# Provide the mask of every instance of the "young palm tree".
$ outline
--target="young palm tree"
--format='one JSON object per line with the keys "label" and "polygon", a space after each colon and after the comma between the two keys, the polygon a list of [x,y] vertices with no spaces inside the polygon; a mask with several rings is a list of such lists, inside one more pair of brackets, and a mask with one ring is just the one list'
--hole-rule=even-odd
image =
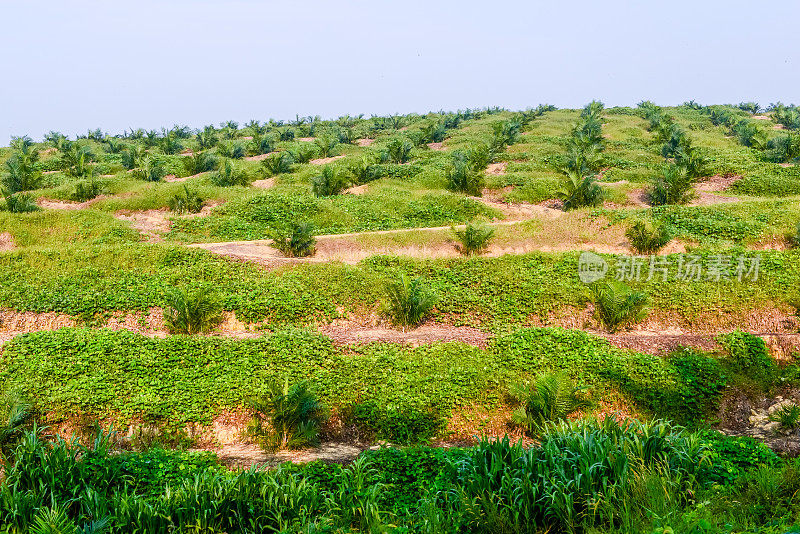
{"label": "young palm tree", "polygon": [[250,406],[255,414],[248,427],[248,433],[259,441],[267,450],[277,450],[294,449],[317,444],[320,427],[327,417],[327,407],[320,401],[310,382],[304,381],[289,386],[288,377],[282,385],[275,383],[271,384],[267,393],[251,401]]}
{"label": "young palm tree", "polygon": [[3,192],[6,196],[20,192],[32,190],[38,188],[41,182],[42,174],[34,165],[38,157],[38,152],[33,152],[28,154],[18,153],[14,155],[6,161],[6,173],[0,177],[0,182],[2,185]]}
{"label": "young palm tree", "polygon": [[649,300],[645,293],[633,290],[618,282],[597,282],[589,289],[589,295],[595,306],[594,314],[597,321],[611,333],[614,333],[623,327],[641,322],[647,317]]}
{"label": "young palm tree", "polygon": [[34,414],[32,408],[27,404],[18,400],[14,400],[8,408],[6,416],[0,424],[0,463],[9,458],[14,447],[24,430],[32,422]]}
{"label": "young palm tree", "polygon": [[332,165],[326,165],[322,170],[321,174],[311,179],[313,193],[318,197],[338,195],[342,193],[349,185],[347,178],[341,173],[339,173]]}
{"label": "young palm tree", "polygon": [[495,232],[493,228],[473,224],[469,222],[463,230],[451,229],[457,240],[456,248],[461,254],[466,255],[481,254],[487,250],[489,243]]}
{"label": "young palm tree", "polygon": [[192,334],[205,333],[213,329],[221,320],[222,306],[216,294],[208,287],[187,289],[173,289],[165,294],[164,318],[168,329],[172,334]]}
{"label": "young palm tree", "polygon": [[90,148],[86,145],[75,143],[68,151],[64,152],[61,159],[64,167],[64,172],[69,176],[77,178],[87,177],[93,175],[93,168],[91,164],[94,156]]}
{"label": "young palm tree", "polygon": [[401,274],[400,279],[387,285],[387,297],[384,306],[384,311],[395,324],[403,326],[415,326],[421,323],[428,314],[435,304],[437,299],[434,293],[425,287],[425,280],[420,277],[409,279],[405,274]]}
{"label": "young palm tree", "polygon": [[512,415],[512,421],[516,424],[524,427],[529,435],[534,436],[541,432],[544,426],[548,423],[561,421],[575,411],[588,405],[579,395],[583,388],[575,388],[565,373],[555,372],[540,375],[531,383],[519,383],[512,386],[510,390],[511,396],[521,404]]}
{"label": "young palm tree", "polygon": [[593,207],[602,204],[604,196],[604,192],[601,187],[597,183],[593,175],[583,175],[578,169],[566,169],[564,172],[566,178],[559,193],[564,203],[564,209],[569,210],[584,207]]}
{"label": "young palm tree", "polygon": [[626,232],[626,236],[630,243],[632,248],[639,254],[647,255],[656,253],[668,243],[673,238],[671,233],[664,225],[653,225],[643,221],[636,221]]}
{"label": "young palm tree", "polygon": [[280,234],[275,237],[273,246],[289,257],[303,257],[312,256],[315,252],[316,239],[314,236],[314,229],[313,225],[307,222],[300,222],[292,226],[294,227],[286,234]]}

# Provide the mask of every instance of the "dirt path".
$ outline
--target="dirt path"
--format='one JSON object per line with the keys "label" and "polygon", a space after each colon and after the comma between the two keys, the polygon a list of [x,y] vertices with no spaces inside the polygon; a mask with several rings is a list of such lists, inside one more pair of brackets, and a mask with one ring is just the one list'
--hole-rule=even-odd
{"label": "dirt path", "polygon": [[345,157],[345,155],[339,155],[330,157],[323,158],[313,159],[309,161],[310,164],[315,165],[324,165]]}

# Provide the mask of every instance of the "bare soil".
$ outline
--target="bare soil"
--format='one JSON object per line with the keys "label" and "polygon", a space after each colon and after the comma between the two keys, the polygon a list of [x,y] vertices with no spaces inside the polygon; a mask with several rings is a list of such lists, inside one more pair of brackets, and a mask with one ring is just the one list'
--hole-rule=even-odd
{"label": "bare soil", "polygon": [[486,175],[502,175],[506,174],[506,170],[509,162],[502,162],[490,163],[487,167],[485,171]]}
{"label": "bare soil", "polygon": [[2,232],[0,235],[0,252],[5,252],[12,251],[16,249],[16,245],[15,241],[13,237],[10,233],[6,232]]}
{"label": "bare soil", "polygon": [[346,156],[342,155],[336,155],[338,156],[333,156],[331,157],[314,159],[309,161],[310,164],[317,165],[322,165],[330,163],[338,159],[344,158]]}
{"label": "bare soil", "polygon": [[261,161],[267,158],[273,154],[278,153],[274,151],[268,153],[252,156],[248,156],[244,158],[247,161]]}
{"label": "bare soil", "polygon": [[362,147],[368,147],[374,143],[376,139],[364,138],[360,138],[362,139],[357,139],[356,142],[357,146]]}
{"label": "bare soil", "polygon": [[366,193],[368,189],[368,184],[361,184],[363,185],[355,186],[351,187],[344,191],[348,194],[358,195],[362,195]]}
{"label": "bare soil", "polygon": [[170,231],[170,222],[168,219],[170,212],[165,209],[140,211],[122,210],[115,213],[114,217],[120,220],[131,222],[131,227],[137,230],[141,234],[150,242],[159,242],[163,241],[162,234]]}
{"label": "bare soil", "polygon": [[446,148],[441,141],[437,143],[428,143],[427,146],[430,150],[435,150],[437,151],[446,150]]}
{"label": "bare soil", "polygon": [[274,187],[277,179],[273,178],[264,179],[256,180],[251,182],[251,186],[258,188],[264,189],[268,189]]}

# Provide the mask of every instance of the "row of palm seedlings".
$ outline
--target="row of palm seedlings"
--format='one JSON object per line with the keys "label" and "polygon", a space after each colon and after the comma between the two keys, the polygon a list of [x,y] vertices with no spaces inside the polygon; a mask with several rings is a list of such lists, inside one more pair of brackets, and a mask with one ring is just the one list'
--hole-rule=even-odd
{"label": "row of palm seedlings", "polygon": [[347,467],[315,477],[316,467],[301,469],[288,465],[269,470],[227,471],[212,469],[144,491],[126,472],[126,458],[111,450],[111,434],[101,432],[89,446],[72,440],[45,441],[36,430],[24,435],[5,466],[5,477],[0,488],[0,525],[8,533],[101,532],[415,532],[438,533],[475,532],[575,532],[590,528],[611,528],[632,533],[654,514],[685,506],[704,483],[710,468],[708,448],[695,436],[661,421],[620,423],[610,418],[601,422],[588,420],[549,426],[537,446],[527,447],[506,439],[480,442],[476,447],[441,454],[436,473],[429,473],[421,466],[413,466],[419,478],[392,471],[392,463],[375,464],[367,453]]}

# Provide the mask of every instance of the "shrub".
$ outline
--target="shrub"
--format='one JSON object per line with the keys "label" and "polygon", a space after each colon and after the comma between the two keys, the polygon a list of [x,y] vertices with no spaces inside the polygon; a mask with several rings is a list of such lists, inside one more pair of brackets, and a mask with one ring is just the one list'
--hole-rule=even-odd
{"label": "shrub", "polygon": [[156,157],[148,156],[143,161],[141,168],[134,170],[134,176],[138,179],[153,182],[161,181],[166,175],[166,170],[162,161]]}
{"label": "shrub", "polygon": [[280,174],[289,173],[292,171],[292,167],[294,160],[290,153],[285,151],[271,155],[262,161],[262,165],[269,174],[274,176]]}
{"label": "shrub", "polygon": [[61,158],[64,171],[68,176],[80,178],[92,175],[92,170],[91,163],[94,157],[93,154],[88,146],[76,143],[68,150],[63,153]]}
{"label": "shrub", "polygon": [[316,138],[314,142],[319,151],[320,157],[325,158],[337,155],[336,149],[339,143],[337,139],[329,136],[325,135]]}
{"label": "shrub", "polygon": [[104,189],[102,183],[92,177],[89,179],[76,182],[74,191],[70,198],[77,201],[82,202],[95,198],[102,193]]}
{"label": "shrub", "polygon": [[661,406],[654,406],[655,411],[668,413],[677,420],[689,422],[695,422],[703,420],[708,414],[716,410],[723,390],[727,384],[727,378],[719,362],[698,351],[688,348],[681,348],[670,355],[672,365],[680,378],[680,383],[677,393],[678,397],[673,405]]}
{"label": "shrub", "polygon": [[5,204],[5,209],[12,213],[26,213],[40,210],[33,195],[29,193],[16,193],[14,194],[4,194]]}
{"label": "shrub", "polygon": [[729,355],[728,361],[733,370],[760,383],[764,389],[768,389],[774,377],[776,370],[776,366],[762,338],[746,332],[736,331],[731,333],[719,336],[718,341],[728,349]]}
{"label": "shrub", "polygon": [[472,146],[467,152],[467,158],[471,168],[476,171],[482,171],[494,160],[494,155],[488,146],[483,143]]}
{"label": "shrub", "polygon": [[204,200],[200,196],[195,193],[191,192],[186,184],[184,184],[182,191],[175,194],[168,200],[168,206],[171,211],[178,214],[187,213],[196,213],[202,210]]}
{"label": "shrub", "polygon": [[569,378],[563,373],[548,373],[540,375],[531,383],[519,383],[512,386],[509,393],[520,405],[513,413],[512,420],[515,424],[524,427],[527,433],[532,436],[537,435],[547,423],[556,422],[565,419],[569,414],[589,404],[578,395],[583,388],[575,388]]}
{"label": "shrub", "polygon": [[627,229],[625,234],[629,241],[632,248],[639,254],[647,255],[656,253],[668,243],[672,239],[672,235],[665,225],[656,225],[643,221],[637,221]]}
{"label": "shrub", "polygon": [[249,177],[245,171],[236,167],[230,160],[225,159],[220,165],[218,170],[211,175],[210,178],[213,184],[221,187],[240,186],[247,186],[249,183]]}
{"label": "shrub", "polygon": [[488,249],[489,243],[495,232],[492,227],[479,226],[469,222],[462,231],[452,227],[453,234],[458,241],[456,245],[457,250],[464,255],[470,255],[483,253]]}
{"label": "shrub", "polygon": [[405,274],[401,274],[399,281],[388,284],[386,292],[386,301],[384,305],[384,312],[395,324],[403,326],[415,326],[421,323],[429,313],[435,304],[437,299],[432,291],[425,287],[426,281],[420,277],[410,280]]}
{"label": "shrub", "polygon": [[381,166],[374,163],[373,158],[367,156],[364,156],[348,164],[348,170],[353,178],[353,182],[357,184],[364,184],[375,180],[381,178],[383,174]]}
{"label": "shrub", "polygon": [[311,179],[313,194],[318,197],[338,195],[349,186],[348,180],[331,165],[326,165],[322,170],[321,174]]}
{"label": "shrub", "polygon": [[132,170],[138,167],[146,154],[145,150],[142,146],[134,145],[123,151],[121,161],[124,168],[128,170]]}
{"label": "shrub", "polygon": [[182,144],[175,135],[171,133],[167,133],[161,140],[160,146],[163,153],[168,155],[172,155],[180,153],[184,149]]}
{"label": "shrub", "polygon": [[169,332],[173,334],[195,334],[209,332],[218,325],[222,318],[222,306],[215,293],[209,287],[198,287],[200,288],[182,289],[174,288],[166,293],[165,298],[164,319]]}
{"label": "shrub", "polygon": [[676,165],[668,165],[664,169],[661,175],[657,176],[653,179],[649,195],[650,201],[652,205],[657,206],[672,204],[685,204],[692,200],[695,196],[693,188],[693,180],[684,169]]}
{"label": "shrub", "polygon": [[217,148],[218,154],[223,157],[227,158],[236,159],[243,159],[246,155],[246,150],[243,144],[236,142],[228,142],[224,143],[220,143]]}
{"label": "shrub", "polygon": [[215,128],[212,126],[206,126],[203,130],[198,132],[196,138],[198,145],[201,150],[210,149],[217,145],[218,141],[218,138],[215,132]]}
{"label": "shrub", "polygon": [[38,159],[38,152],[33,151],[29,154],[18,153],[14,155],[6,161],[6,172],[0,180],[0,183],[5,194],[10,194],[37,189],[41,182],[42,176],[41,172],[37,170],[34,164]]}
{"label": "shrub", "polygon": [[455,152],[452,157],[451,164],[446,171],[447,187],[448,190],[475,196],[481,196],[484,183],[482,174],[474,169],[469,163],[467,156],[462,152]]}
{"label": "shrub", "polygon": [[284,127],[279,130],[279,137],[280,141],[292,141],[295,137],[295,129],[288,127]]}
{"label": "shrub", "polygon": [[584,207],[593,207],[602,204],[604,197],[604,191],[597,183],[595,177],[591,175],[582,176],[582,174],[576,170],[568,170],[566,173],[566,178],[559,193],[560,197],[563,201],[565,210],[569,210]]}
{"label": "shrub", "polygon": [[409,159],[414,146],[412,142],[405,137],[394,137],[387,145],[388,154],[392,162],[399,164],[406,163]]}
{"label": "shrub", "polygon": [[313,225],[307,222],[301,222],[294,225],[288,234],[280,234],[275,237],[273,245],[286,255],[290,257],[303,257],[312,256],[315,252],[316,239],[314,236],[314,229]]}
{"label": "shrub", "polygon": [[210,153],[206,152],[196,152],[189,156],[183,158],[182,163],[188,175],[195,175],[200,173],[213,171],[218,167],[219,163],[217,157]]}
{"label": "shrub", "polygon": [[590,287],[590,297],[595,306],[594,313],[595,319],[612,334],[623,327],[635,324],[645,319],[648,313],[649,299],[645,293],[632,290],[623,284],[616,282],[597,282]]}
{"label": "shrub", "polygon": [[302,164],[307,163],[316,157],[318,153],[316,145],[302,144],[294,149],[290,152],[295,163]]}
{"label": "shrub", "polygon": [[[320,426],[327,418],[325,405],[321,402],[309,382],[304,381],[289,386],[288,377],[282,385],[272,384],[267,393],[251,401],[250,405],[254,415],[248,427],[248,433],[259,441],[262,446],[269,450],[294,449],[317,444]],[[264,426],[268,420],[269,427]]]}
{"label": "shrub", "polygon": [[275,151],[275,137],[271,135],[267,135],[255,134],[251,143],[252,148],[252,152],[256,155],[266,154]]}

